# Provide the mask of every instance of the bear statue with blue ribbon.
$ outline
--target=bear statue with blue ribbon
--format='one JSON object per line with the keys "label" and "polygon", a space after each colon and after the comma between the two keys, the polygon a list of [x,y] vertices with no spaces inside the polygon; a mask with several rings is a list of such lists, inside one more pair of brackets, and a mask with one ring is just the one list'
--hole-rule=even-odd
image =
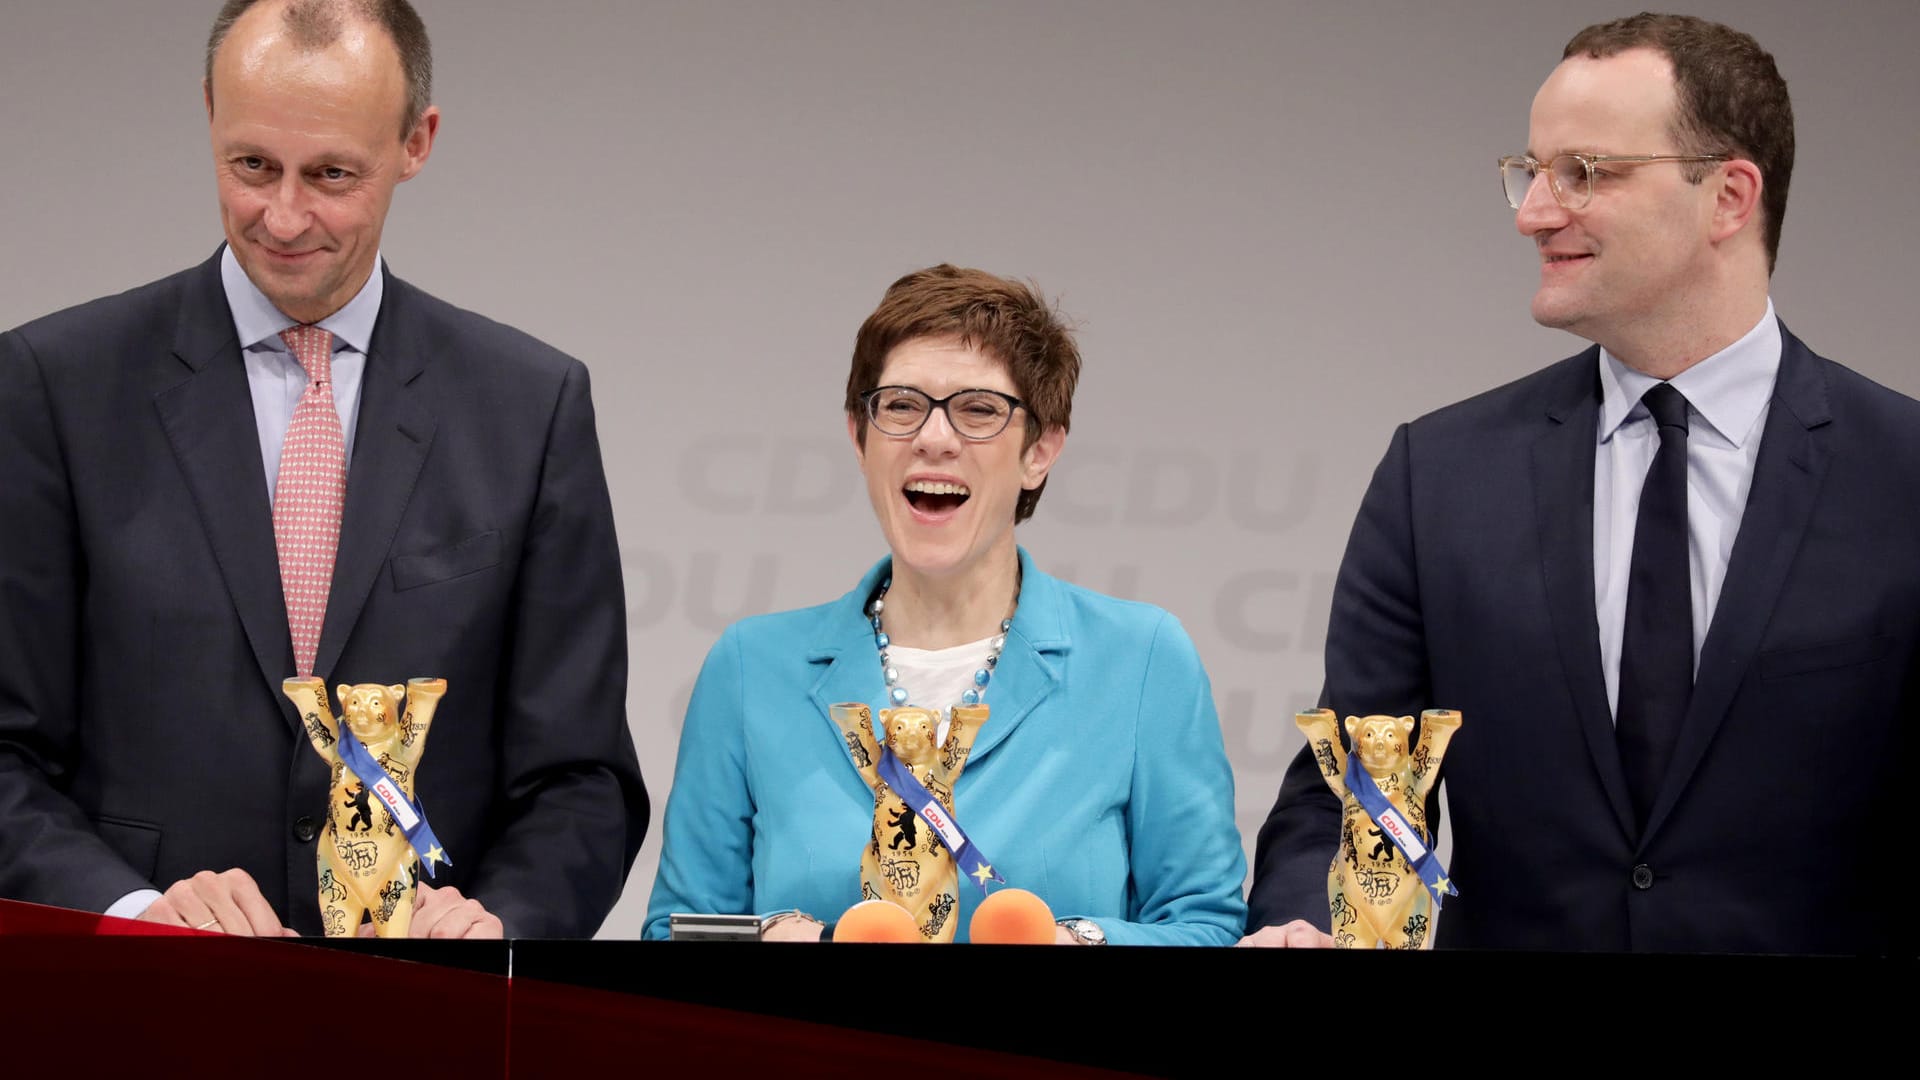
{"label": "bear statue with blue ribbon", "polygon": [[1426,709],[1420,717],[1418,742],[1409,751],[1409,738],[1415,726],[1412,716],[1348,716],[1344,726],[1352,749],[1342,758],[1337,720],[1330,709],[1296,714],[1324,780],[1343,803],[1341,838],[1327,879],[1332,933],[1336,947],[1418,949],[1432,947],[1434,920],[1445,896],[1458,894],[1433,849],[1425,811],[1446,746],[1463,721],[1459,711]]}
{"label": "bear statue with blue ribbon", "polygon": [[324,680],[310,677],[285,680],[282,692],[296,705],[311,745],[332,768],[327,820],[317,850],[319,903],[326,937],[357,935],[364,919],[371,918],[377,937],[408,937],[419,866],[432,878],[435,861],[452,864],[436,839],[414,794],[416,771],[437,705],[447,690],[444,678],[413,678],[405,685],[343,684],[336,688],[343,716],[337,720],[329,707]]}
{"label": "bear statue with blue ribbon", "polygon": [[874,793],[873,826],[861,857],[861,898],[891,900],[911,913],[925,942],[953,942],[957,925],[958,883],[962,870],[983,896],[989,882],[1004,884],[1004,879],[962,829],[954,810],[953,789],[989,710],[985,704],[955,705],[948,713],[944,739],[939,736],[940,712],[912,706],[879,710],[879,733],[873,729],[871,709],[863,703],[833,704],[829,712],[841,731],[854,766]]}

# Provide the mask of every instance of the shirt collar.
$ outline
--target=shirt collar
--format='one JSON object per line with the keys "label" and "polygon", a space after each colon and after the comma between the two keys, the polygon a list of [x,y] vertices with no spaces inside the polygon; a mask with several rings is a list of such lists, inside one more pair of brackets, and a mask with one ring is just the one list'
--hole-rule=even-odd
{"label": "shirt collar", "polygon": [[[1671,380],[1697,415],[1734,448],[1742,447],[1754,430],[1760,414],[1771,395],[1782,352],[1781,332],[1770,297],[1763,317],[1747,334],[1721,351],[1692,366]],[[1599,362],[1602,397],[1599,439],[1605,443],[1636,410],[1645,414],[1639,399],[1660,380],[1627,366],[1602,347]]]}
{"label": "shirt collar", "polygon": [[[281,332],[299,323],[278,310],[269,298],[253,283],[239,264],[229,245],[222,248],[221,265],[223,287],[241,347],[244,351],[264,342],[277,349],[283,348],[278,337]],[[349,348],[364,355],[369,353],[371,336],[378,314],[384,290],[383,259],[377,255],[374,270],[358,293],[344,307],[316,324],[334,335],[336,347]]]}

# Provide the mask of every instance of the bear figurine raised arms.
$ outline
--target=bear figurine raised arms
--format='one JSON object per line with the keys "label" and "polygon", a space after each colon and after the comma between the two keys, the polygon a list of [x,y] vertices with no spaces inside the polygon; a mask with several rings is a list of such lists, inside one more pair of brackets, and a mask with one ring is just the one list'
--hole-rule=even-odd
{"label": "bear figurine raised arms", "polygon": [[407,938],[413,912],[419,860],[426,859],[426,873],[432,877],[434,861],[448,862],[415,798],[415,776],[437,705],[446,692],[445,679],[413,678],[406,685],[342,684],[336,689],[343,714],[337,720],[329,706],[325,682],[317,677],[286,679],[282,690],[300,712],[303,727],[315,751],[332,766],[328,808],[317,849],[318,897],[326,937],[357,935],[363,919],[370,917],[377,937]]}
{"label": "bear figurine raised arms", "polygon": [[1432,947],[1434,920],[1443,896],[1457,893],[1432,849],[1432,832],[1426,820],[1426,798],[1432,790],[1446,746],[1463,721],[1458,711],[1426,709],[1420,717],[1418,743],[1408,750],[1415,723],[1411,716],[1348,716],[1344,725],[1353,750],[1343,760],[1336,717],[1331,710],[1316,710],[1295,715],[1324,779],[1343,804],[1340,841],[1327,877],[1331,932],[1337,947],[1419,949]]}
{"label": "bear figurine raised arms", "polygon": [[[872,710],[860,703],[831,705],[830,714],[840,730],[856,769],[874,793],[872,830],[861,856],[861,899],[885,899],[898,904],[912,915],[925,942],[951,943],[956,934],[959,864],[937,829],[953,826],[953,791],[975,738],[990,713],[987,705],[953,706],[944,742],[937,738],[939,714],[934,710],[910,706],[879,710],[880,740],[871,725]],[[898,761],[901,782],[921,787],[938,805],[914,807],[882,775],[881,759],[883,746]],[[974,879],[984,888],[986,882],[977,872]]]}

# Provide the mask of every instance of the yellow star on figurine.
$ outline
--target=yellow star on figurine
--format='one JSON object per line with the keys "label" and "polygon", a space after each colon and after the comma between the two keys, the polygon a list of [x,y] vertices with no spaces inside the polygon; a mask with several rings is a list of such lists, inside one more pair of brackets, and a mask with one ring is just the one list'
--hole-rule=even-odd
{"label": "yellow star on figurine", "polygon": [[425,854],[426,861],[430,864],[436,861],[444,861],[450,863],[444,854],[443,850],[437,845],[432,845]]}
{"label": "yellow star on figurine", "polygon": [[1432,887],[1435,894],[1446,894],[1452,889],[1449,877],[1441,876],[1436,881]]}
{"label": "yellow star on figurine", "polygon": [[976,870],[971,874],[982,887],[995,876],[991,866],[983,862],[977,864]]}

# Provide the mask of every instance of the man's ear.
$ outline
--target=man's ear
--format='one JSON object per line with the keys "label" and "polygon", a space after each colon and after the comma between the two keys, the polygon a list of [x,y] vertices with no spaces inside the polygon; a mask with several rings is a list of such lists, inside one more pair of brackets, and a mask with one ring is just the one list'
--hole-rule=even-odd
{"label": "man's ear", "polygon": [[406,160],[399,177],[400,182],[410,179],[424,167],[431,152],[442,114],[436,106],[430,106],[423,113],[405,139],[403,145]]}
{"label": "man's ear", "polygon": [[1028,490],[1036,489],[1044,481],[1063,450],[1066,437],[1065,430],[1056,426],[1046,430],[1023,452],[1023,465],[1022,488]]}
{"label": "man's ear", "polygon": [[1757,227],[1764,187],[1764,179],[1758,166],[1749,160],[1736,158],[1721,165],[1716,176],[1708,179],[1706,183],[1717,185],[1710,229],[1710,239],[1717,244],[1732,238],[1751,223]]}

